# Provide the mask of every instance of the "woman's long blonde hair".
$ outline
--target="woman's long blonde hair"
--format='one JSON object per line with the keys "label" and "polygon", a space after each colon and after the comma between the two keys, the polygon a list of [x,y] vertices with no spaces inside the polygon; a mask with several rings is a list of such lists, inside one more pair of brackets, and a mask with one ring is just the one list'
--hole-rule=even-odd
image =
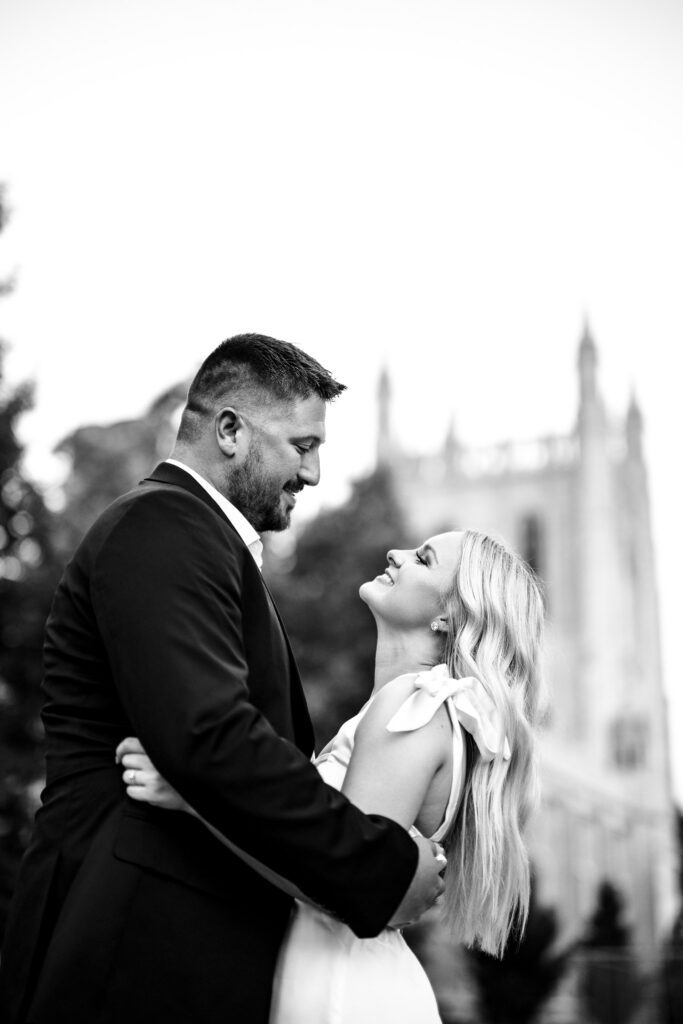
{"label": "woman's long blonde hair", "polygon": [[529,861],[521,830],[537,799],[537,771],[534,726],[538,716],[542,690],[540,654],[544,614],[540,585],[523,560],[497,540],[469,529],[464,536],[459,564],[443,602],[448,620],[445,659],[452,677],[475,676],[480,680],[499,712],[511,750],[509,761],[500,754],[487,764],[482,761],[474,744],[468,740],[467,773],[459,811],[446,839],[448,858],[445,899],[446,919],[459,939],[500,957],[512,929],[523,930],[529,910]]}

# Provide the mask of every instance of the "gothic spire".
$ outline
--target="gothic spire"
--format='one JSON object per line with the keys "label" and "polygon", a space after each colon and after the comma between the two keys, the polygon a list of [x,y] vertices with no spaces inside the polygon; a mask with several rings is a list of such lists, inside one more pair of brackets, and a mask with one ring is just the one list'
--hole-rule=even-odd
{"label": "gothic spire", "polygon": [[598,352],[587,317],[585,317],[583,334],[579,345],[578,356],[579,390],[579,428],[582,434],[586,428],[601,427],[604,418],[601,398],[598,391],[597,376]]}
{"label": "gothic spire", "polygon": [[443,455],[445,464],[447,469],[454,469],[458,454],[460,450],[460,444],[457,437],[455,425],[455,417],[451,415],[444,440],[443,447]]}
{"label": "gothic spire", "polygon": [[643,416],[638,402],[636,397],[635,388],[632,388],[631,394],[626,416],[626,433],[627,445],[629,454],[638,457],[642,457]]}
{"label": "gothic spire", "polygon": [[392,459],[393,441],[391,427],[391,384],[387,366],[385,362],[381,369],[378,384],[378,424],[377,447],[377,467],[390,466]]}
{"label": "gothic spire", "polygon": [[578,361],[580,380],[582,392],[587,391],[592,394],[595,390],[597,365],[598,359],[597,348],[591,332],[588,317],[586,317],[582,336],[579,347]]}

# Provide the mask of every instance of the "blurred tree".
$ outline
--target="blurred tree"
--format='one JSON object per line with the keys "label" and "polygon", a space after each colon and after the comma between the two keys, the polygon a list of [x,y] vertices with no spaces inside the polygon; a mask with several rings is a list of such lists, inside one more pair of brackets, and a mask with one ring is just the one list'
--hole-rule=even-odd
{"label": "blurred tree", "polygon": [[176,419],[187,395],[187,383],[179,383],[162,393],[140,418],[104,425],[82,426],[61,441],[55,451],[69,457],[71,467],[63,488],[65,504],[60,517],[56,543],[63,556],[68,557],[97,517],[114,500],[137,485],[160,461],[168,456],[175,438]]}
{"label": "blurred tree", "polygon": [[584,944],[587,948],[608,949],[625,949],[629,943],[629,929],[623,919],[623,901],[619,892],[611,882],[605,880],[598,886],[596,907],[590,920]]}
{"label": "blurred tree", "polygon": [[660,984],[660,1016],[661,1024],[679,1024],[683,1019],[683,813],[678,808],[676,813],[679,856],[679,910],[669,938],[664,947]]}
{"label": "blurred tree", "polygon": [[539,905],[536,898],[536,882],[532,879],[529,915],[526,928],[521,937],[510,939],[501,960],[474,948],[466,951],[478,989],[481,1014],[486,1024],[531,1024],[557,986],[565,970],[574,947],[558,952],[556,945],[558,931],[555,910]]}
{"label": "blurred tree", "polygon": [[375,638],[374,619],[357,595],[360,584],[377,576],[386,567],[386,552],[390,547],[405,546],[405,525],[393,494],[389,473],[379,470],[355,483],[349,499],[340,507],[322,513],[305,527],[299,538],[293,563],[279,570],[276,563],[268,577],[290,636],[300,669],[319,742],[332,736],[341,722],[355,714],[367,698],[373,685]]}
{"label": "blurred tree", "polygon": [[[9,219],[9,209],[6,202],[5,190],[5,186],[0,183],[0,234],[5,229]],[[14,286],[14,280],[11,276],[0,279],[0,296],[3,296],[11,292]]]}
{"label": "blurred tree", "polygon": [[582,999],[591,1019],[600,1024],[626,1024],[640,1004],[643,996],[643,981],[639,976],[636,964],[630,949],[630,931],[623,918],[623,900],[618,890],[611,882],[605,880],[598,886],[596,906],[590,920],[584,941],[585,959],[581,988]]}
{"label": "blurred tree", "polygon": [[[0,341],[0,942],[14,876],[28,838],[42,776],[42,730],[39,716],[43,629],[59,572],[51,541],[52,520],[40,494],[25,476],[21,467],[22,449],[16,435],[16,422],[32,403],[32,387],[26,383],[10,389],[4,380],[4,343]],[[0,228],[6,224],[7,216],[4,195],[0,191]]]}

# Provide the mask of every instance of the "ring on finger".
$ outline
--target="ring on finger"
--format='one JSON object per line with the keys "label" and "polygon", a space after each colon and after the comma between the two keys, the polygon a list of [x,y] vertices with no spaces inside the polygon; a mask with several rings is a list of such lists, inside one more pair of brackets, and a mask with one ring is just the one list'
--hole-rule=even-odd
{"label": "ring on finger", "polygon": [[136,772],[133,768],[128,771],[128,785],[136,785]]}

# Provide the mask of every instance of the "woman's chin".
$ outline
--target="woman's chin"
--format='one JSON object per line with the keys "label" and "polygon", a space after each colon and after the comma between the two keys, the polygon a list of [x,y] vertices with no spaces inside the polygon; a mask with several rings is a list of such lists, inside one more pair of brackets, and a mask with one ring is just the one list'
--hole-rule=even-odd
{"label": "woman's chin", "polygon": [[358,592],[361,600],[368,605],[371,609],[380,595],[379,585],[376,578],[375,580],[365,581],[360,587]]}
{"label": "woman's chin", "polygon": [[389,588],[384,584],[380,582],[378,577],[373,580],[367,581],[360,586],[359,591],[359,597],[367,606],[377,621],[378,616],[382,617],[382,612],[383,600]]}

